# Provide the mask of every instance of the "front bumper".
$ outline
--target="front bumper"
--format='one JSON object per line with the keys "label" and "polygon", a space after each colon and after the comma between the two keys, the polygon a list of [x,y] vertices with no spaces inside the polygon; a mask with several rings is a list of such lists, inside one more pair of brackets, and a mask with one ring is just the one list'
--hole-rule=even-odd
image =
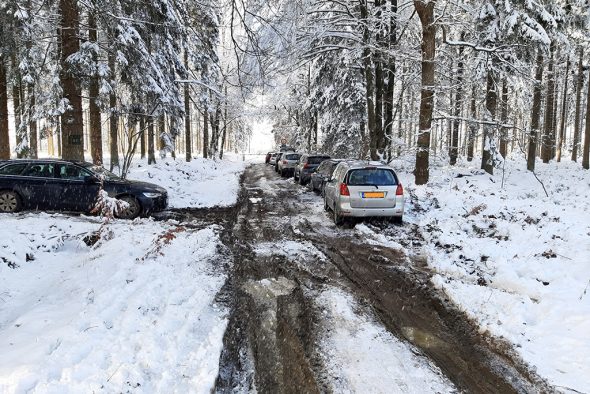
{"label": "front bumper", "polygon": [[158,197],[153,198],[149,198],[142,195],[142,196],[138,199],[142,207],[144,215],[152,212],[158,212],[167,209],[168,205],[168,198],[167,193]]}

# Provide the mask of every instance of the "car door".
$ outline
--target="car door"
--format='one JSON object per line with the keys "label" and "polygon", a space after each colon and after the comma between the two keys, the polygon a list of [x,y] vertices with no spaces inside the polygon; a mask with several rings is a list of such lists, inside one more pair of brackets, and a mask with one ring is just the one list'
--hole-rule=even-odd
{"label": "car door", "polygon": [[97,182],[88,181],[92,178],[95,178],[91,172],[77,165],[68,163],[63,163],[58,166],[57,173],[57,177],[61,187],[61,193],[60,198],[64,206],[63,209],[68,210],[82,212],[86,212],[90,211],[96,200],[101,185]]}
{"label": "car door", "polygon": [[336,193],[339,189],[339,177],[343,170],[343,166],[337,166],[333,174],[330,178],[326,183],[324,189],[325,197],[327,202],[329,206],[333,208],[335,203]]}
{"label": "car door", "polygon": [[21,196],[26,207],[30,209],[45,210],[59,209],[60,203],[59,199],[60,187],[56,182],[55,173],[56,163],[39,161],[32,161],[28,165],[20,175],[21,179],[18,186],[18,191]]}

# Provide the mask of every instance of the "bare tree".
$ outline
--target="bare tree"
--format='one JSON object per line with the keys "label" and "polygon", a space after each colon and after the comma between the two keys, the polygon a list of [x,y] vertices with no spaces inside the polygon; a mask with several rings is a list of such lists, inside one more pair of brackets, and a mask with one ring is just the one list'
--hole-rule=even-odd
{"label": "bare tree", "polygon": [[580,54],[578,68],[576,88],[575,114],[574,123],[574,131],[572,153],[571,157],[572,161],[577,161],[578,152],[580,141],[580,134],[581,112],[581,96],[583,88],[584,81],[583,68],[583,55],[584,53],[583,48],[580,48]]}
{"label": "bare tree", "polygon": [[9,129],[8,108],[8,93],[7,74],[6,65],[4,60],[5,56],[0,56],[0,160],[10,159]]}
{"label": "bare tree", "polygon": [[533,103],[529,136],[529,142],[527,160],[527,169],[530,171],[534,171],[535,167],[535,161],[537,153],[537,142],[538,138],[541,109],[542,81],[544,62],[541,50],[539,50],[537,55],[536,66],[536,70],[533,99]]}

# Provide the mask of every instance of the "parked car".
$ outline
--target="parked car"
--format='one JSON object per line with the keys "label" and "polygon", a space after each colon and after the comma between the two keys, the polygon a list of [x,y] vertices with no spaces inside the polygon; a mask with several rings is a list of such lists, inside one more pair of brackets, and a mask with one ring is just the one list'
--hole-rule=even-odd
{"label": "parked car", "polygon": [[285,152],[278,152],[276,157],[275,160],[274,166],[275,170],[275,172],[279,173],[278,165],[284,153]]}
{"label": "parked car", "polygon": [[164,210],[168,204],[168,195],[166,189],[153,184],[122,179],[101,167],[90,163],[58,160],[13,160],[0,163],[0,213],[11,213],[23,210],[50,210],[84,212],[89,212],[95,204],[101,185],[101,179],[103,189],[111,196],[129,203],[127,210],[118,214],[120,218],[131,219],[143,214]]}
{"label": "parked car", "polygon": [[268,152],[266,155],[265,160],[265,164],[269,164],[270,162],[270,160],[274,152]]}
{"label": "parked car", "polygon": [[272,153],[269,160],[269,164],[273,166],[277,165],[276,164],[276,159],[278,155],[278,153]]}
{"label": "parked car", "polygon": [[312,191],[321,193],[323,195],[325,183],[329,180],[333,173],[336,166],[343,160],[335,159],[331,159],[322,162],[310,176],[310,181],[309,185]]}
{"label": "parked car", "polygon": [[311,175],[321,163],[331,158],[327,155],[307,154],[301,155],[301,157],[294,170],[294,180],[300,184],[303,185],[307,184],[310,181]]}
{"label": "parked car", "polygon": [[277,162],[277,166],[279,174],[283,177],[291,176],[294,172],[296,166],[299,161],[301,156],[299,153],[290,152],[286,152],[281,156],[281,160]]}
{"label": "parked car", "polygon": [[398,222],[402,221],[404,210],[404,192],[403,187],[393,169],[387,165],[379,164],[374,165],[368,162],[346,161],[338,164],[325,186],[324,193],[324,208],[333,212],[334,222],[339,226],[345,218],[356,217],[388,217]]}

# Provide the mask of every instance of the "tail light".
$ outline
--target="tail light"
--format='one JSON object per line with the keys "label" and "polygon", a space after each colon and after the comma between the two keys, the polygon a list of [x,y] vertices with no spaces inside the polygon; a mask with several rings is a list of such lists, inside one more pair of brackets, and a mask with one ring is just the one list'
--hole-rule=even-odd
{"label": "tail light", "polygon": [[286,162],[288,161],[284,160],[281,162],[285,165],[288,163]]}
{"label": "tail light", "polygon": [[340,186],[340,195],[343,196],[350,196],[350,193],[348,187],[345,183],[341,183]]}
{"label": "tail light", "polygon": [[303,168],[306,169],[307,169],[311,166],[307,163],[305,164],[304,164]]}
{"label": "tail light", "polygon": [[404,190],[402,185],[401,183],[397,185],[396,194],[396,196],[403,196],[404,192]]}

